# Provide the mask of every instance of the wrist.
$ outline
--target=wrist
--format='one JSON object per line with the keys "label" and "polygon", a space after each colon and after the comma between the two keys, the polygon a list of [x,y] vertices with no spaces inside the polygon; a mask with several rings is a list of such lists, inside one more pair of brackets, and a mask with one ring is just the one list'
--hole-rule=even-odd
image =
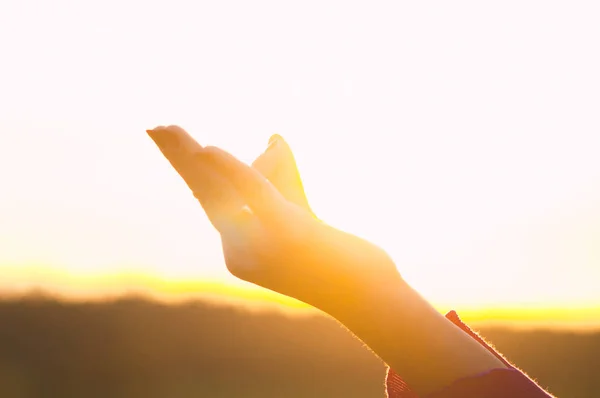
{"label": "wrist", "polygon": [[399,292],[408,290],[408,286],[402,278],[390,256],[383,250],[377,246],[365,240],[334,228],[323,223],[320,223],[308,239],[311,250],[307,250],[309,254],[305,260],[305,264],[314,264],[304,269],[311,274],[311,299],[308,303],[322,310],[335,317],[343,316],[367,309],[380,302],[388,300]]}
{"label": "wrist", "polygon": [[[381,316],[381,310],[389,307],[390,303],[404,301],[411,291],[408,285],[394,268],[391,272],[387,272],[383,275],[370,275],[360,278],[336,281],[333,286],[326,290],[326,294],[318,298],[317,302],[311,304],[337,319],[349,327],[358,320],[365,320]],[[402,316],[397,313],[388,316]]]}

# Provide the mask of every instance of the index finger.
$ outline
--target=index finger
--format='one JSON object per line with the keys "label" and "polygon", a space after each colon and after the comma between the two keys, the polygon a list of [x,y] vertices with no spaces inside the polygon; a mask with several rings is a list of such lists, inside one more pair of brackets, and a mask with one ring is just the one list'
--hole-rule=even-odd
{"label": "index finger", "polygon": [[201,162],[197,155],[203,151],[202,146],[183,129],[177,126],[159,127],[152,130],[147,130],[148,134],[160,149],[163,154],[185,182],[194,195],[199,201],[213,225],[219,230],[220,220],[224,220],[242,209],[244,203],[235,189],[229,181],[214,170],[208,164]]}
{"label": "index finger", "polygon": [[156,144],[167,159],[183,179],[196,196],[202,197],[206,187],[207,174],[202,165],[197,162],[196,155],[203,150],[202,146],[181,127],[172,125],[167,127],[160,126],[152,130],[147,130],[148,135]]}

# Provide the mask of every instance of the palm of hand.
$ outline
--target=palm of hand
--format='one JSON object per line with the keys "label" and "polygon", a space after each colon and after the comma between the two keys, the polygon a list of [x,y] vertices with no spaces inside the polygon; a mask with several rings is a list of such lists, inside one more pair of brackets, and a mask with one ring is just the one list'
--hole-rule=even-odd
{"label": "palm of hand", "polygon": [[244,280],[249,281],[284,294],[308,301],[307,296],[304,291],[308,286],[314,286],[315,279],[319,279],[319,273],[314,273],[313,261],[309,260],[310,255],[309,248],[305,247],[311,238],[311,231],[317,231],[319,221],[315,220],[304,210],[289,206],[289,210],[285,211],[285,221],[273,220],[267,220],[245,211],[234,221],[228,221],[228,225],[221,228],[222,247],[227,267],[232,274]]}

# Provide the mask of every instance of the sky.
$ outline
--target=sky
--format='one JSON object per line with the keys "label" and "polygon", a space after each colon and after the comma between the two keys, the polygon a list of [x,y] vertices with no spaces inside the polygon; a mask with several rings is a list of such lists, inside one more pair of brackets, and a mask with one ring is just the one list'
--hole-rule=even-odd
{"label": "sky", "polygon": [[145,129],[178,123],[201,143],[221,146],[248,163],[261,154],[273,132],[284,136],[295,152],[310,203],[321,220],[375,242],[390,253],[403,276],[435,305],[470,308],[600,308],[600,73],[600,5],[592,1],[419,2],[279,1],[110,1],[99,2],[3,0],[0,4],[0,289],[7,292],[39,286],[61,292],[98,293],[146,284],[172,291],[226,291],[232,287],[250,288],[226,273],[218,236],[185,186],[147,137]]}

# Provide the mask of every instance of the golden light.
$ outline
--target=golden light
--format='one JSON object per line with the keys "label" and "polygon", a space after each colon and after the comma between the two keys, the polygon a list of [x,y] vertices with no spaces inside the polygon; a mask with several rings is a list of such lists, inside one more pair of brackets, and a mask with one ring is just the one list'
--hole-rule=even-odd
{"label": "golden light", "polygon": [[279,296],[258,293],[228,276],[221,256],[219,238],[184,185],[143,132],[159,124],[181,124],[203,144],[220,145],[249,163],[265,149],[271,133],[283,134],[294,149],[311,204],[322,220],[372,240],[389,251],[404,277],[440,308],[461,307],[483,320],[495,314],[533,311],[546,320],[549,310],[580,309],[580,314],[595,314],[600,298],[595,282],[600,279],[600,181],[598,105],[600,57],[590,50],[599,27],[589,12],[569,20],[572,9],[543,6],[549,16],[531,33],[528,18],[538,15],[539,7],[523,4],[521,15],[505,15],[484,4],[486,19],[473,18],[468,8],[440,5],[435,13],[424,5],[359,6],[347,4],[288,6],[273,2],[237,3],[234,12],[224,5],[184,3],[162,6],[141,2],[109,3],[97,8],[81,4],[58,6],[40,1],[34,9],[12,0],[13,18],[0,12],[0,37],[13,37],[2,49],[7,60],[0,75],[0,277],[0,290],[39,286],[78,294],[127,290],[136,286],[185,296],[195,291],[281,300]]}

